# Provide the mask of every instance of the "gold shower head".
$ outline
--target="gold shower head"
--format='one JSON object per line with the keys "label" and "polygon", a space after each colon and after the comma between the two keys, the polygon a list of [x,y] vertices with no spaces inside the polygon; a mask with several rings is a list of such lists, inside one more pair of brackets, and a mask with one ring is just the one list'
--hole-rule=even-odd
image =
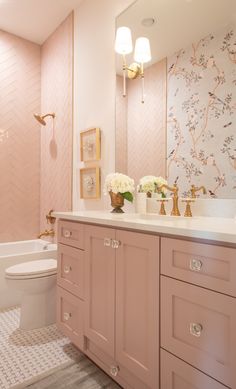
{"label": "gold shower head", "polygon": [[49,114],[42,115],[38,114],[34,114],[35,119],[41,124],[45,126],[46,125],[46,121],[44,119],[49,116],[52,116],[50,117],[55,118],[55,113],[47,113]]}

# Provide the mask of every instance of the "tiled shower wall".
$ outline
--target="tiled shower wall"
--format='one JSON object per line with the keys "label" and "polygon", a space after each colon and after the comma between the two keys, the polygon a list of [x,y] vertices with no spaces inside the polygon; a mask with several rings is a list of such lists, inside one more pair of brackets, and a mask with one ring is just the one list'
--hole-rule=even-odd
{"label": "tiled shower wall", "polygon": [[41,128],[41,159],[40,180],[41,184],[40,189],[40,230],[50,227],[46,223],[45,216],[50,209],[66,211],[71,209],[72,197],[72,124],[72,116],[73,66],[73,14],[70,14],[67,18],[47,40],[42,47],[42,71],[41,76],[42,80],[41,107],[43,113],[54,112],[56,116],[53,122],[49,117],[47,121],[47,126]]}
{"label": "tiled shower wall", "polygon": [[39,230],[39,197],[40,175],[40,129],[33,117],[33,113],[40,111],[40,46],[0,30],[0,242],[29,239],[35,238]]}
{"label": "tiled shower wall", "polygon": [[[46,41],[42,47],[0,30],[0,177],[0,242],[32,239],[36,238],[40,230],[50,226],[45,225],[45,215],[50,209],[65,210],[71,210],[72,133],[72,99],[73,22],[73,15],[71,14]],[[33,117],[34,112],[55,112],[56,116],[54,123],[49,117],[45,127],[39,125]]]}

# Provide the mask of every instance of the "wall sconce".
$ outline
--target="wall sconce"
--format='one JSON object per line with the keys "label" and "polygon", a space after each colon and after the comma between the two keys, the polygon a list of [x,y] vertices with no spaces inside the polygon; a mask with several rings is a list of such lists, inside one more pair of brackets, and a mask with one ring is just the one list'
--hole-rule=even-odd
{"label": "wall sconce", "polygon": [[151,61],[151,53],[149,39],[144,37],[140,37],[135,41],[134,58],[135,62],[128,66],[127,67],[126,60],[126,55],[132,53],[133,49],[131,30],[127,27],[118,27],[116,34],[115,47],[115,51],[123,56],[123,97],[126,97],[126,72],[129,79],[135,79],[140,76],[142,84],[142,97],[141,102],[144,103],[144,63]]}

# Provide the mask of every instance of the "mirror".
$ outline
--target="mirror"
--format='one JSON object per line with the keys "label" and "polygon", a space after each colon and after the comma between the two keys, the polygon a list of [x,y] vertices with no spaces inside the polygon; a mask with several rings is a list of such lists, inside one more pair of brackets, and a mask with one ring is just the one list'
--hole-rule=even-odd
{"label": "mirror", "polygon": [[[138,0],[117,18],[116,25],[130,27],[134,44],[135,40],[141,36],[149,37],[153,59],[144,68],[145,102],[141,104],[141,81],[139,77],[135,80],[126,78],[127,96],[122,97],[122,55],[116,54],[116,72],[117,76],[116,99],[116,171],[126,174],[135,179],[136,185],[142,176],[147,175],[164,176],[170,185],[177,180],[181,195],[188,195],[191,184],[206,186],[208,197],[229,198],[236,198],[236,137],[235,133],[236,115],[236,2],[232,0]],[[126,56],[127,66],[133,62],[133,53]]]}

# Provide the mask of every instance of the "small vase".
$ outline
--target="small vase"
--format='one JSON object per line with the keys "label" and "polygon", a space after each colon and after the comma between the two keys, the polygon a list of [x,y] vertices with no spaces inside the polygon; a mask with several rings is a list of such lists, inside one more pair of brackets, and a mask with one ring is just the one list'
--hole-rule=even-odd
{"label": "small vase", "polygon": [[124,210],[123,212],[122,208],[124,205],[124,200],[123,196],[119,193],[114,193],[111,191],[109,192],[111,200],[111,206],[113,207],[113,211],[112,209],[111,213],[124,213]]}

